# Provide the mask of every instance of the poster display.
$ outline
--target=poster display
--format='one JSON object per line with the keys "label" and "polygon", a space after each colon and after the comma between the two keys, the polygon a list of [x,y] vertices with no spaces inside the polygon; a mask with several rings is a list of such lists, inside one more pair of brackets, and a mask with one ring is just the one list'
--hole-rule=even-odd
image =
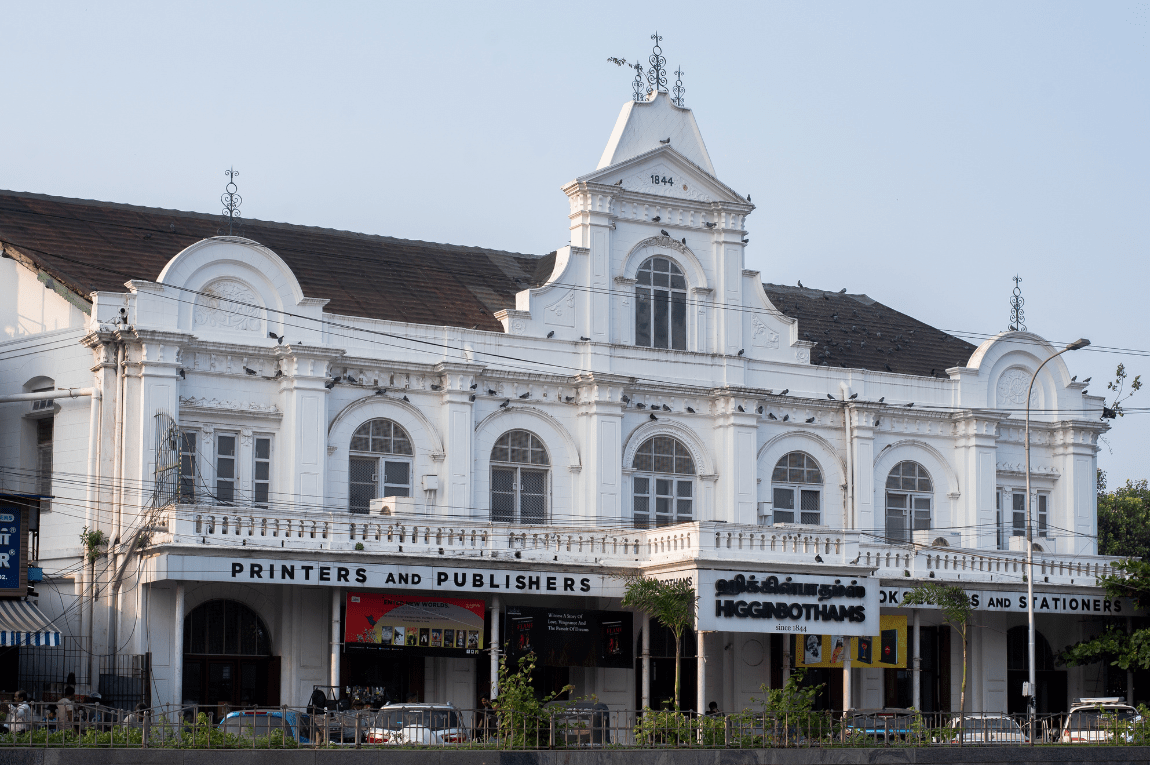
{"label": "poster display", "polygon": [[903,669],[908,665],[907,615],[880,615],[879,635],[852,637],[840,634],[796,636],[796,664],[803,667],[842,668],[844,656],[849,650],[852,667],[896,668]]}
{"label": "poster display", "polygon": [[405,650],[421,655],[448,656],[477,656],[483,648],[485,601],[473,599],[433,598],[375,593],[352,592],[347,594],[344,628],[345,644],[393,650]]}
{"label": "poster display", "polygon": [[632,633],[632,613],[622,612],[509,606],[506,611],[504,624],[508,655],[515,660],[529,652],[535,652],[538,666],[592,666],[622,668],[633,668]]}

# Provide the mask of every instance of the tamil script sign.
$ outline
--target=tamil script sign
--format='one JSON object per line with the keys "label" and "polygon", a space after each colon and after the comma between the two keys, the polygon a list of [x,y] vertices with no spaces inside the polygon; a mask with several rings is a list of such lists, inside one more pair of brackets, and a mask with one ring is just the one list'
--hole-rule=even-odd
{"label": "tamil script sign", "polygon": [[699,570],[698,575],[698,629],[705,631],[764,632],[868,636],[879,633],[879,597],[877,585],[863,577],[838,577],[818,575]]}

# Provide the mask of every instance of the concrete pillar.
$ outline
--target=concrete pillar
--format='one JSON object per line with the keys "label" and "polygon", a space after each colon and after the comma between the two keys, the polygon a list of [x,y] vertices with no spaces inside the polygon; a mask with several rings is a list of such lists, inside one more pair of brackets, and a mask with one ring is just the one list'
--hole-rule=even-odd
{"label": "concrete pillar", "polygon": [[336,695],[338,699],[339,694],[341,665],[341,648],[343,640],[341,614],[342,596],[343,592],[341,588],[333,588],[331,602],[331,651],[329,684],[336,687]]}
{"label": "concrete pillar", "polygon": [[922,711],[921,698],[921,651],[920,628],[920,617],[921,609],[913,609],[913,631],[912,638],[913,642],[912,693],[912,704],[916,710]]}
{"label": "concrete pillar", "polygon": [[499,656],[500,638],[499,620],[501,609],[501,601],[499,595],[493,595],[491,608],[490,670],[491,682],[489,699],[494,702],[498,695]]}
{"label": "concrete pillar", "polygon": [[645,612],[642,616],[641,639],[641,655],[642,687],[641,704],[644,709],[650,707],[650,617]]}
{"label": "concrete pillar", "polygon": [[172,703],[177,707],[181,706],[183,701],[182,683],[183,677],[184,633],[183,625],[185,613],[185,585],[181,582],[177,582],[175,592],[173,654],[171,658],[172,682]]}
{"label": "concrete pillar", "polygon": [[707,711],[706,694],[706,637],[707,633],[700,631],[697,634],[697,702],[696,712],[703,714]]}
{"label": "concrete pillar", "polygon": [[847,645],[844,652],[843,669],[843,708],[844,712],[850,711],[852,704],[852,688],[851,677],[852,671],[851,666],[850,645],[851,641],[850,638],[846,638]]}
{"label": "concrete pillar", "polygon": [[[1126,699],[1128,704],[1134,705],[1134,671],[1131,669],[1127,671],[1126,684]],[[1127,634],[1132,634],[1132,617],[1126,617],[1126,626]]]}

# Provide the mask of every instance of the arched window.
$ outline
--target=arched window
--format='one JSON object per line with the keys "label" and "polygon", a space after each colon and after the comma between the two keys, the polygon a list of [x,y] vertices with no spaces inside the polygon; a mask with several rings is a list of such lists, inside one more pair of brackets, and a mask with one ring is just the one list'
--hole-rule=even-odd
{"label": "arched window", "polygon": [[911,461],[906,461],[898,463],[889,474],[886,485],[886,535],[889,541],[910,542],[912,535],[911,530],[923,530],[931,528],[931,515],[933,499],[933,484],[928,472],[918,463]]}
{"label": "arched window", "polygon": [[778,523],[794,523],[796,510],[799,512],[799,522],[803,524],[821,525],[821,495],[823,480],[821,469],[814,459],[805,453],[796,451],[785,455],[777,462],[772,474],[773,522]]}
{"label": "arched window", "polygon": [[547,522],[547,502],[549,467],[549,459],[542,441],[531,432],[520,430],[514,430],[506,433],[497,440],[491,452],[491,520],[495,522],[532,524],[543,524]]}
{"label": "arched window", "polygon": [[269,633],[259,616],[246,605],[232,600],[210,600],[196,607],[184,618],[184,652],[190,654],[255,656],[267,656],[271,654]]}
{"label": "arched window", "polygon": [[355,513],[368,513],[370,500],[378,497],[397,496],[411,496],[412,460],[413,451],[411,439],[401,426],[387,419],[373,419],[361,425],[352,436],[350,446],[349,469],[349,511]]}
{"label": "arched window", "polygon": [[653,514],[656,527],[694,521],[693,511],[695,464],[688,449],[676,439],[668,436],[654,436],[640,446],[633,460],[633,523],[636,528],[649,528]]}
{"label": "arched window", "polygon": [[680,268],[667,258],[655,256],[642,263],[637,272],[635,311],[636,346],[686,350],[686,280]]}

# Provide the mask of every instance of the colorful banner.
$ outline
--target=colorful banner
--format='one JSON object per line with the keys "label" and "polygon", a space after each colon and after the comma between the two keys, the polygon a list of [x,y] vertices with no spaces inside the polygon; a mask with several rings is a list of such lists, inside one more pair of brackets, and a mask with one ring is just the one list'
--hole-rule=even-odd
{"label": "colorful banner", "polygon": [[485,601],[469,599],[431,598],[414,596],[353,592],[347,594],[344,634],[345,643],[395,650],[404,650],[426,655],[453,656],[477,655],[484,646],[484,627]]}
{"label": "colorful banner", "polygon": [[505,617],[505,632],[508,656],[515,660],[529,652],[535,652],[538,666],[570,667],[575,666],[633,668],[632,613],[574,609],[508,606]]}
{"label": "colorful banner", "polygon": [[804,667],[842,668],[844,655],[849,649],[852,667],[895,668],[904,669],[908,664],[907,616],[903,615],[880,615],[880,635],[863,637],[851,637],[843,635],[796,635],[796,665]]}

